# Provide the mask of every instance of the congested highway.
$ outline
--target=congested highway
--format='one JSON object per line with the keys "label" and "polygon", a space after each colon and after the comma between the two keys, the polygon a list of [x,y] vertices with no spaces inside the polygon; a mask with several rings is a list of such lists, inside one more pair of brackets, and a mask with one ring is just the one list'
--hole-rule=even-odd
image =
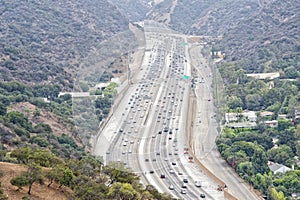
{"label": "congested highway", "polygon": [[191,83],[190,79],[191,73],[191,67],[189,63],[188,46],[184,35],[165,33],[154,31],[145,31],[146,44],[143,62],[137,73],[132,76],[128,90],[124,95],[121,102],[114,111],[112,116],[102,131],[98,139],[95,149],[95,154],[103,156],[106,163],[112,161],[119,162],[141,175],[141,178],[144,183],[153,185],[161,192],[167,192],[180,199],[224,199],[221,193],[207,186],[216,184],[205,175],[195,175],[195,167],[189,162],[189,158],[186,151],[187,147],[186,135],[188,108]]}

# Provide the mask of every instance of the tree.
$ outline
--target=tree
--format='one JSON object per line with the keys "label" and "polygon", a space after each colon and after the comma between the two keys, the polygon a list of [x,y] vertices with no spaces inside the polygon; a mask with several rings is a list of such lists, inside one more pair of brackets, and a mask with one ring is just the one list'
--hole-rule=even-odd
{"label": "tree", "polygon": [[262,148],[255,148],[254,155],[253,153],[252,161],[255,173],[259,173],[263,174],[269,172],[269,169],[267,165],[267,161],[268,161],[266,153]]}
{"label": "tree", "polygon": [[268,175],[267,173],[263,174],[263,175],[259,173],[255,175],[253,182],[255,188],[256,188],[263,192],[266,192],[268,188],[269,188],[271,184],[272,186],[272,173],[271,171]]}
{"label": "tree", "polygon": [[31,131],[32,127],[32,125],[29,121],[27,117],[22,113],[16,111],[12,111],[12,112],[7,113],[5,119],[6,122],[15,124],[16,125],[20,126],[24,128],[28,131]]}
{"label": "tree", "polygon": [[281,192],[279,192],[273,187],[268,190],[269,196],[271,200],[286,200],[286,198],[284,196],[283,192],[279,191]]}
{"label": "tree", "polygon": [[285,145],[281,145],[277,148],[273,148],[271,149],[267,152],[268,158],[268,159],[274,162],[281,163],[281,164],[285,164],[285,163],[288,159],[292,158],[294,154],[292,150],[289,146]]}
{"label": "tree", "polygon": [[295,147],[297,156],[300,157],[300,125],[297,125],[297,126],[294,133],[295,143]]}
{"label": "tree", "polygon": [[128,183],[132,184],[133,183],[139,181],[139,176],[129,171],[122,164],[111,162],[113,163],[109,163],[104,169],[104,173],[108,175],[109,176],[111,180],[111,184],[115,182]]}
{"label": "tree", "polygon": [[73,190],[73,196],[78,200],[90,200],[107,199],[106,193],[107,195],[108,191],[108,187],[104,184],[100,184],[96,183],[88,177],[80,176],[81,177],[77,177],[75,181],[76,182],[75,186]]}
{"label": "tree", "polygon": [[0,115],[2,116],[6,115],[7,110],[6,106],[2,103],[0,101]]}
{"label": "tree", "polygon": [[11,179],[10,182],[11,184],[18,187],[17,190],[18,191],[22,189],[22,187],[27,186],[29,182],[28,181],[28,180],[25,176],[21,175],[19,176],[17,176]]}
{"label": "tree", "polygon": [[128,183],[123,183],[120,191],[122,199],[127,200],[132,200],[139,199],[140,196],[138,192],[134,189],[132,185]]}
{"label": "tree", "polygon": [[247,109],[252,110],[259,110],[263,104],[263,98],[258,94],[251,94],[247,95],[245,99],[246,103]]}
{"label": "tree", "polygon": [[131,184],[127,183],[121,183],[117,182],[113,184],[109,190],[108,195],[110,197],[115,198],[113,199],[124,200],[132,200],[139,199],[140,196],[138,192],[133,188]]}
{"label": "tree", "polygon": [[227,104],[229,108],[230,109],[234,109],[239,107],[243,107],[243,103],[242,99],[236,96],[230,96],[229,98],[228,96]]}
{"label": "tree", "polygon": [[31,191],[33,183],[37,182],[41,184],[43,184],[43,179],[41,167],[34,163],[31,163],[28,167],[28,171],[23,174],[23,176],[27,179],[29,188],[27,193],[30,195],[31,193]]}
{"label": "tree", "polygon": [[287,78],[291,78],[293,79],[299,77],[299,73],[297,69],[293,66],[290,66],[286,68],[285,67],[284,71]]}
{"label": "tree", "polygon": [[67,186],[71,186],[74,178],[74,174],[73,173],[70,169],[71,168],[65,167],[62,172],[61,176],[56,179],[59,184],[60,184],[59,187],[59,188],[64,185]]}
{"label": "tree", "polygon": [[49,182],[47,186],[48,187],[50,187],[59,174],[57,170],[59,169],[56,167],[55,167],[50,170],[51,171],[46,172],[45,177],[48,178]]}
{"label": "tree", "polygon": [[41,184],[43,184],[43,180],[41,167],[34,163],[30,163],[32,164],[29,164],[27,172],[23,173],[20,175],[11,179],[11,184],[17,186],[19,191],[24,186],[29,186],[28,192],[26,192],[30,195],[33,183],[37,182]]}
{"label": "tree", "polygon": [[273,88],[269,90],[263,95],[264,105],[267,107],[273,105],[277,102],[280,103],[282,102],[282,96],[283,96],[278,88]]}
{"label": "tree", "polygon": [[122,183],[117,182],[113,184],[110,188],[108,194],[108,196],[118,200],[122,199],[121,198],[121,191]]}
{"label": "tree", "polygon": [[13,157],[15,157],[18,161],[20,163],[24,164],[28,164],[30,158],[33,153],[32,148],[31,148],[27,146],[28,147],[19,148],[12,151],[10,156]]}
{"label": "tree", "polygon": [[278,128],[277,126],[278,131],[284,131],[290,127],[291,125],[292,127],[291,121],[289,120],[284,119],[280,119],[279,121],[278,119]]}

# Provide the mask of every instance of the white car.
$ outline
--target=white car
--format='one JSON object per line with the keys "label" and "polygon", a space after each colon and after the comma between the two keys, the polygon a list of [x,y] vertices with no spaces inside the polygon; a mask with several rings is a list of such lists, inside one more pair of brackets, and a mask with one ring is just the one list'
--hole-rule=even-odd
{"label": "white car", "polygon": [[187,190],[185,189],[181,189],[181,194],[186,194],[187,192]]}
{"label": "white car", "polygon": [[202,186],[201,181],[195,181],[195,186],[197,187],[201,187]]}

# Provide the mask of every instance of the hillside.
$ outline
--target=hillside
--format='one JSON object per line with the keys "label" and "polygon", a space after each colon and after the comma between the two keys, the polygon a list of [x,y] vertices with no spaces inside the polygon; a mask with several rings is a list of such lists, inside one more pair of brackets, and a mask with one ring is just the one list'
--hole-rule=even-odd
{"label": "hillside", "polygon": [[288,78],[295,78],[299,77],[299,73],[300,68],[299,64],[300,60],[300,37],[299,33],[300,21],[298,20],[300,17],[300,4],[293,0],[287,1],[281,1],[277,0],[260,5],[259,10],[252,16],[240,22],[234,28],[229,30],[223,34],[223,38],[220,45],[220,49],[224,51],[227,56],[226,60],[231,61],[242,60],[242,67],[249,72],[264,72],[279,71],[284,76]]}
{"label": "hillside", "polygon": [[[300,23],[298,19],[300,18],[300,3],[296,0],[289,0],[285,1],[275,0],[270,1],[262,0],[219,0],[215,1],[201,0],[192,1],[184,0],[178,0],[150,1],[147,5],[144,0],[135,1],[134,6],[131,1],[119,0],[115,4],[126,16],[137,16],[132,18],[140,20],[142,18],[153,19],[159,22],[164,23],[171,28],[186,34],[212,36],[221,36],[223,39],[215,43],[213,47],[217,50],[221,50],[226,56],[224,61],[233,61],[238,62],[239,67],[252,72],[259,72],[280,71],[282,75],[291,78],[298,77],[300,54],[300,38],[299,31]],[[139,8],[137,13],[136,8]]]}
{"label": "hillside", "polygon": [[[0,167],[2,174],[3,172],[3,177],[1,178],[0,176],[0,182],[2,183],[2,187],[4,191],[4,194],[8,195],[9,199],[10,200],[18,200],[25,196],[28,189],[25,186],[20,192],[16,191],[16,187],[10,184],[10,180],[15,176],[20,175],[21,173],[26,171],[26,167],[16,164],[10,163],[0,162]],[[30,199],[35,200],[65,200],[70,198],[71,194],[72,191],[70,189],[66,188],[60,190],[57,185],[54,186],[49,188],[48,189],[47,184],[43,185],[35,184]]]}
{"label": "hillside", "polygon": [[112,3],[119,9],[121,13],[128,17],[129,20],[132,21],[141,21],[145,19],[147,12],[151,9],[153,2],[154,1],[140,0],[114,0]]}
{"label": "hillside", "polygon": [[[300,4],[295,0],[282,1],[278,0],[269,1],[247,0],[223,0],[213,1],[201,0],[193,1],[183,0],[181,1],[176,1],[176,6],[171,15],[171,20],[168,25],[174,29],[189,34],[215,36],[222,36],[222,40],[215,44],[214,48],[220,50],[226,54],[226,61],[239,61],[241,67],[249,71],[266,72],[273,70],[278,70],[283,72],[284,68],[292,66],[294,71],[299,71],[300,49],[300,38],[299,31],[300,23],[298,19],[300,18]],[[165,3],[164,9],[159,10],[160,15],[150,16],[159,19],[163,10],[169,11],[170,4]]]}
{"label": "hillside", "polygon": [[73,79],[80,64],[99,43],[117,33],[128,30],[128,20],[112,5],[105,0],[94,1],[90,0],[85,1],[83,0],[52,1],[48,0],[36,1],[28,1],[6,0],[1,2],[0,15],[0,80],[4,81],[15,80],[32,84],[37,83],[58,84],[67,90],[73,86]]}

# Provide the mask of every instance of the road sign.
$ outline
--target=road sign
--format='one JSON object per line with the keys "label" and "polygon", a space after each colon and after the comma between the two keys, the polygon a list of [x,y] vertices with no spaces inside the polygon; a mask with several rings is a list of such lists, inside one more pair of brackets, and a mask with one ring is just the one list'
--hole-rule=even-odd
{"label": "road sign", "polygon": [[189,80],[189,76],[186,75],[184,76],[183,77],[184,80]]}

